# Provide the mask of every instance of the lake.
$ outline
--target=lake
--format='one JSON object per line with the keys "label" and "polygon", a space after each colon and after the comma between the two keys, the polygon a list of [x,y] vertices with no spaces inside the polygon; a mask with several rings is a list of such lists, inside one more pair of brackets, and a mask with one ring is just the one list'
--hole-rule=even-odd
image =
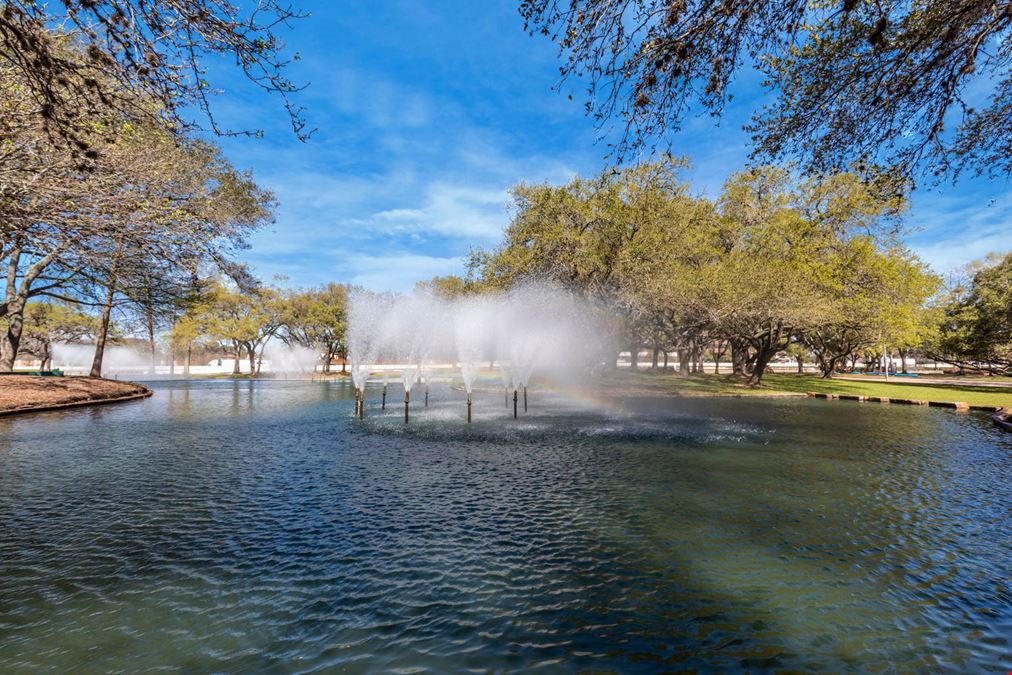
{"label": "lake", "polygon": [[1012,665],[1012,437],[993,428],[987,415],[917,407],[794,399],[573,399],[532,389],[530,412],[514,421],[499,389],[475,392],[474,424],[467,426],[462,392],[435,385],[428,409],[414,390],[411,423],[404,425],[400,389],[392,384],[389,409],[380,414],[378,389],[369,388],[367,419],[352,419],[353,389],[345,382],[195,381],[152,383],[156,396],[142,401],[0,420],[0,671],[247,671],[594,671],[650,672],[681,669],[910,670],[1009,671]]}

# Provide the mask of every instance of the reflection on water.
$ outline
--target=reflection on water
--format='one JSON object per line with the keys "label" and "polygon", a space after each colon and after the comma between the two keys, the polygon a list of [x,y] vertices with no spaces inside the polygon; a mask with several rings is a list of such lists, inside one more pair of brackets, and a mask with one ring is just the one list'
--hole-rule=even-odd
{"label": "reflection on water", "polygon": [[0,672],[32,668],[138,671],[156,665],[188,670],[432,669],[656,671],[678,669],[937,669],[1006,671],[1011,668],[1012,444],[981,417],[942,410],[815,401],[639,400],[601,410],[532,392],[531,415],[513,422],[499,392],[475,395],[477,424],[466,427],[460,392],[434,389],[430,409],[414,406],[411,426],[404,427],[399,406],[352,421],[352,389],[341,383],[204,382],[156,384],[156,397],[135,403],[0,421]]}

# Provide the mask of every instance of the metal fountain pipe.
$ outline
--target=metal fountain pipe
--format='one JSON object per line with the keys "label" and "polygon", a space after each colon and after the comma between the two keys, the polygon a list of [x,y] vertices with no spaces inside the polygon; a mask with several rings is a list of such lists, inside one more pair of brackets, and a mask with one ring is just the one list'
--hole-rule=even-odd
{"label": "metal fountain pipe", "polygon": [[518,391],[514,388],[513,397],[513,405],[514,419],[517,419],[518,415]]}
{"label": "metal fountain pipe", "polygon": [[467,394],[467,422],[470,423],[472,422],[472,395],[469,391]]}
{"label": "metal fountain pipe", "polygon": [[427,381],[424,386],[424,406],[426,407],[428,406],[429,392],[429,385]]}
{"label": "metal fountain pipe", "polygon": [[360,391],[359,396],[359,400],[358,411],[360,419],[364,419],[364,386]]}
{"label": "metal fountain pipe", "polygon": [[405,388],[404,405],[404,419],[405,423],[409,423],[409,414],[410,394],[410,390]]}
{"label": "metal fountain pipe", "polygon": [[523,396],[524,408],[525,414],[528,410],[528,404],[527,387],[525,384],[523,387]]}
{"label": "metal fountain pipe", "polygon": [[385,410],[386,405],[387,391],[387,384],[384,382],[382,390],[382,399],[381,410]]}

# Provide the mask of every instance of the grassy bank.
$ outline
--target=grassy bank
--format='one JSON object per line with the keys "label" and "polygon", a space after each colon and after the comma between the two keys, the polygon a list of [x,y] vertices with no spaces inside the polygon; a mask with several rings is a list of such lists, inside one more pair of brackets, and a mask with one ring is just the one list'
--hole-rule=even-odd
{"label": "grassy bank", "polygon": [[51,408],[68,405],[104,401],[145,394],[148,390],[141,386],[127,382],[85,377],[44,377],[21,375],[0,375],[0,414]]}
{"label": "grassy bank", "polygon": [[623,394],[664,394],[689,396],[700,395],[772,396],[799,395],[810,392],[955,402],[964,402],[972,405],[1012,407],[1012,389],[1000,389],[982,386],[938,384],[927,382],[917,384],[835,379],[823,379],[817,376],[786,374],[768,374],[763,377],[763,386],[756,389],[745,386],[741,380],[727,375],[692,375],[683,377],[670,373],[643,371],[638,373],[620,372],[608,376],[607,384]]}

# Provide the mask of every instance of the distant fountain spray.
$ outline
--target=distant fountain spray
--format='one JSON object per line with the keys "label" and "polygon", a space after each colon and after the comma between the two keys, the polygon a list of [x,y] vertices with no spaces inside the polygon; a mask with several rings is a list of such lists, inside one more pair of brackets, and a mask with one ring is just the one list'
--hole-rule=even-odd
{"label": "distant fountain spray", "polygon": [[[467,397],[469,419],[473,419],[473,388],[480,375],[478,364],[487,363],[498,369],[504,392],[504,405],[509,410],[509,390],[513,390],[514,414],[517,418],[522,392],[525,412],[530,408],[528,391],[533,371],[544,377],[569,381],[600,363],[609,331],[597,321],[598,311],[569,293],[546,285],[527,285],[504,292],[446,300],[422,293],[405,296],[358,291],[350,296],[348,341],[351,361],[367,373],[367,364],[383,363],[388,368],[401,369],[405,387],[405,420],[410,420],[410,386],[419,379],[424,385],[424,402],[427,407],[433,371],[458,368]],[[360,400],[364,401],[365,376],[358,376],[358,368],[352,368]]]}

